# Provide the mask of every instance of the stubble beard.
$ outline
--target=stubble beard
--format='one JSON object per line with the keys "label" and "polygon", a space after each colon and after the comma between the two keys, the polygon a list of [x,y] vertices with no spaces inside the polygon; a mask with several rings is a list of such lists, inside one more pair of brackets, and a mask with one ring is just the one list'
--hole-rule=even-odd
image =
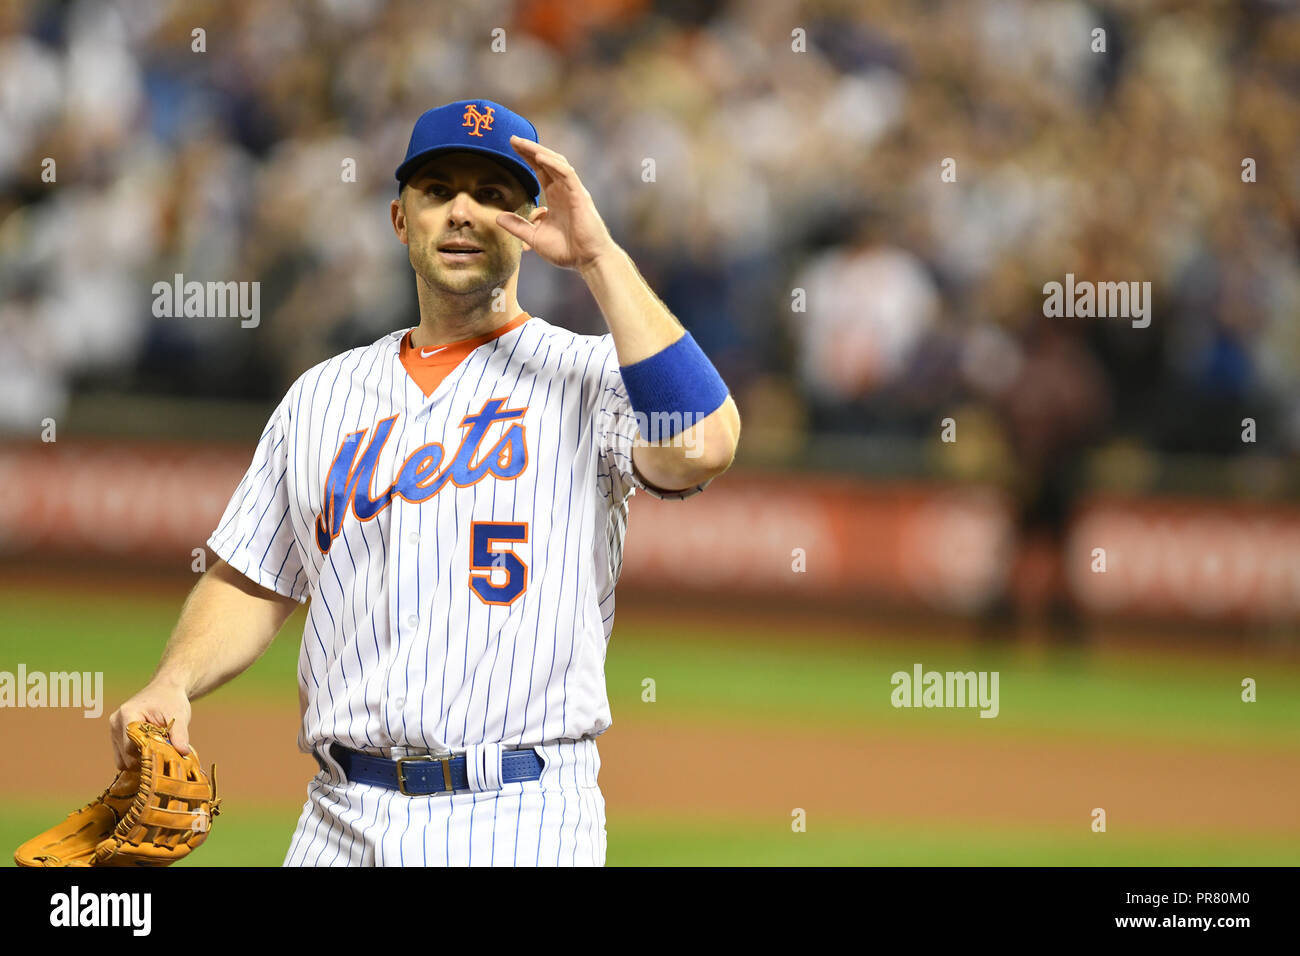
{"label": "stubble beard", "polygon": [[448,265],[440,261],[436,241],[430,240],[411,252],[410,259],[414,270],[427,287],[438,293],[479,298],[489,298],[497,288],[503,288],[515,268],[502,260],[502,249],[486,248],[479,255],[482,261],[476,261],[463,265]]}

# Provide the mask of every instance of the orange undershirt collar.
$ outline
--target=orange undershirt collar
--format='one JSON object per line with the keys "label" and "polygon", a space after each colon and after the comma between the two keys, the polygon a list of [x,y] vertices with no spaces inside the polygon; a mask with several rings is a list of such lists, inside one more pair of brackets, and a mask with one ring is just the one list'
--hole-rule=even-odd
{"label": "orange undershirt collar", "polygon": [[488,334],[432,347],[418,348],[412,345],[412,329],[402,336],[399,353],[401,361],[408,374],[427,398],[448,375],[470,354],[480,346],[519,327],[531,317],[527,312],[521,312],[506,324]]}

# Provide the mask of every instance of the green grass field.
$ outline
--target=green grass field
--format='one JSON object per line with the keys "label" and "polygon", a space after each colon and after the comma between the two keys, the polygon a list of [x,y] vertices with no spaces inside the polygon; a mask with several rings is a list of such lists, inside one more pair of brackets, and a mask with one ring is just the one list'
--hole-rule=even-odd
{"label": "green grass field", "polygon": [[[923,721],[902,718],[889,702],[889,675],[920,661],[926,669],[999,670],[1002,696],[997,731],[1007,739],[1113,741],[1294,751],[1300,760],[1300,669],[1272,658],[1090,655],[1066,659],[1038,653],[989,652],[916,642],[866,627],[840,642],[787,630],[744,626],[699,632],[628,621],[617,626],[606,667],[613,714],[639,705],[643,678],[655,678],[658,707],[706,726],[711,719],[751,726],[842,730],[886,728],[901,735],[938,733],[955,740],[988,730],[970,711],[928,711]],[[1088,834],[1010,826],[961,827],[941,821],[884,827],[861,819],[816,820],[806,833],[792,833],[787,820],[768,823],[731,819],[679,819],[667,807],[662,814],[620,814],[609,821],[610,865],[702,864],[1181,865],[1202,863],[1292,865],[1300,861],[1300,837],[1293,832],[1276,838],[1179,834]],[[82,597],[0,588],[0,669],[106,671],[108,707],[148,679],[183,599],[125,594]],[[274,865],[280,862],[300,806],[240,807],[222,817],[222,840],[209,842],[198,857],[204,865]],[[296,642],[303,626],[299,611],[269,651],[250,671],[212,697],[231,704],[249,700],[295,703]],[[14,846],[49,823],[49,803],[0,802],[0,840]],[[1250,676],[1258,682],[1259,702],[1241,703],[1241,679]]]}
{"label": "green grass field", "polygon": [[[781,823],[766,826],[725,820],[683,821],[623,813],[609,822],[607,866],[967,866],[1199,866],[1210,857],[1219,866],[1294,866],[1300,863],[1300,849],[1294,841],[1222,839],[1213,842],[1173,837],[1137,839],[1111,834],[1104,839],[1089,833],[1067,836],[1056,830],[902,826],[890,828],[874,827],[851,821],[824,821],[797,835]],[[299,811],[299,807],[241,808],[220,817],[220,836],[180,865],[223,866],[280,866]],[[13,848],[51,823],[48,806],[5,804],[0,819],[0,845]]]}
{"label": "green grass field", "polygon": [[[919,661],[928,669],[997,669],[1001,675],[1000,728],[1037,736],[1136,736],[1142,739],[1257,746],[1300,744],[1300,668],[1264,659],[1254,662],[1195,661],[1173,656],[1152,659],[1110,655],[1067,659],[1011,652],[971,652],[960,648],[913,644],[898,636],[864,629],[859,643],[810,642],[803,635],[778,633],[738,624],[734,629],[695,633],[631,622],[616,628],[606,669],[612,707],[638,702],[644,677],[656,680],[658,701],[687,713],[783,723],[890,726],[908,732],[889,702],[890,675]],[[0,629],[0,668],[24,662],[29,670],[103,670],[108,687],[125,694],[149,679],[179,610],[180,599],[126,597],[57,598],[0,590],[5,613]],[[296,701],[296,657],[305,612],[299,610],[288,622],[265,656],[245,674],[213,695],[214,701],[254,698]],[[927,727],[946,726],[955,734],[974,729],[969,713],[949,710],[927,713]],[[1241,678],[1256,679],[1261,700],[1254,706],[1241,706]]]}

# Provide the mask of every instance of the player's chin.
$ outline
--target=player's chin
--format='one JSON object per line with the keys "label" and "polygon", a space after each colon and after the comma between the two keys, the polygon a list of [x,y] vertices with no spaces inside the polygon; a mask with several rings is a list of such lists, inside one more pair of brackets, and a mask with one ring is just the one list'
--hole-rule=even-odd
{"label": "player's chin", "polygon": [[434,268],[427,273],[429,284],[451,293],[460,294],[470,293],[494,288],[500,284],[491,272],[479,266],[468,265],[450,268]]}
{"label": "player's chin", "polygon": [[486,253],[476,253],[471,255],[452,257],[439,252],[434,253],[439,268],[448,272],[455,272],[471,270],[480,270],[490,265],[491,261]]}

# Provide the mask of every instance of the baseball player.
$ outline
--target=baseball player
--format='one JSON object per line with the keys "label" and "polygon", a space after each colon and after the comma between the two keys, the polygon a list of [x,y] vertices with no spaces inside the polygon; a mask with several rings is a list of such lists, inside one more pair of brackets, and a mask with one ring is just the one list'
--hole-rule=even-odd
{"label": "baseball player", "polygon": [[[571,163],[540,143],[534,124],[494,102],[475,98],[429,110],[415,124],[391,206],[392,228],[409,253],[417,284],[420,323],[330,359],[302,374],[271,415],[253,458],[208,545],[220,558],[190,593],[154,679],[110,718],[119,767],[132,760],[124,728],[135,719],[175,723],[173,740],[186,752],[191,701],[235,677],[258,659],[295,606],[310,604],[299,655],[300,747],[319,763],[285,860],[285,865],[601,865],[605,857],[605,815],[595,738],[612,723],[603,676],[630,498],[638,488],[661,498],[685,498],[700,491],[733,462],[740,426],[736,407],[717,371],[613,240]],[[606,319],[608,335],[580,336],[522,310],[517,299],[518,267],[526,250],[582,276]]]}

